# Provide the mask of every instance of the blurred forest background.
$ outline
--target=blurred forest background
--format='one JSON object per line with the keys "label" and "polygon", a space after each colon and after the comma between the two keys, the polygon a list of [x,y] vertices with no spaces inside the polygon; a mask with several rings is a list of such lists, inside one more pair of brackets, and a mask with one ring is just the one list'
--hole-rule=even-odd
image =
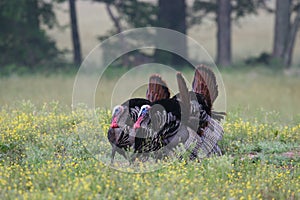
{"label": "blurred forest background", "polygon": [[[166,0],[38,0],[0,0],[0,47],[1,51],[0,60],[1,72],[5,73],[44,70],[50,71],[59,68],[66,68],[73,64],[78,66],[86,55],[102,40],[112,35],[132,28],[150,26],[164,27],[178,31],[190,36],[200,43],[214,58],[219,67],[227,67],[244,64],[249,65],[263,65],[273,68],[288,68],[299,65],[300,44],[298,31],[300,23],[300,2],[296,0],[277,1],[273,0],[223,0],[217,1],[195,0]],[[144,55],[134,56],[132,64],[126,58],[121,59],[119,67],[132,66],[142,60],[154,60],[163,61],[170,64],[180,65],[180,61],[176,56],[157,51],[151,55]],[[186,51],[187,55],[192,53]]]}
{"label": "blurred forest background", "polygon": [[[157,26],[175,30],[190,36],[203,46],[214,59],[222,74],[225,85],[229,110],[241,108],[249,115],[257,109],[262,109],[279,111],[283,118],[299,116],[300,108],[298,101],[300,97],[300,55],[300,35],[299,31],[300,21],[300,0],[294,0],[178,0],[6,0],[0,0],[0,7],[0,103],[5,104],[22,99],[29,99],[36,104],[56,100],[71,106],[72,87],[75,75],[81,62],[95,46],[108,37],[115,34],[132,28]],[[104,80],[106,91],[97,91],[97,102],[102,101],[108,102],[107,107],[111,107],[109,94],[114,88],[114,84],[120,76],[132,67],[145,63],[157,62],[174,66],[181,70],[185,70],[186,63],[175,55],[156,50],[151,53],[133,52],[117,60]],[[190,49],[185,52],[190,58],[193,53]],[[135,76],[132,80],[144,78]],[[145,94],[141,89],[140,97]],[[182,48],[187,45],[183,41]]]}

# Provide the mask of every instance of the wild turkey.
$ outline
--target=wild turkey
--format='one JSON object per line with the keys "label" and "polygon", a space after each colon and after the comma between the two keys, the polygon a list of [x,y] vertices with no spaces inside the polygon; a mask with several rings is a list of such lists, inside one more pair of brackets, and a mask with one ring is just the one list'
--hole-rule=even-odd
{"label": "wild turkey", "polygon": [[166,84],[159,75],[156,74],[151,76],[150,75],[148,87],[146,94],[147,99],[139,98],[134,98],[128,100],[122,104],[115,107],[113,111],[111,123],[107,136],[109,141],[112,146],[111,163],[113,163],[116,151],[117,152],[122,155],[127,159],[126,153],[134,143],[134,139],[131,135],[133,124],[137,121],[138,114],[142,105],[150,104],[151,102],[166,98],[167,100],[170,96],[170,93]]}
{"label": "wild turkey", "polygon": [[[135,135],[134,134],[135,140],[133,148],[134,148],[134,153],[131,159],[133,161],[139,157],[147,158],[151,155],[156,159],[160,159],[167,155],[176,146],[182,141],[186,141],[188,132],[183,130],[185,127],[181,126],[181,109],[179,102],[176,97],[169,99],[163,99],[141,107],[138,119],[134,125]],[[186,132],[186,134],[178,135],[177,132]]]}
{"label": "wild turkey", "polygon": [[[177,74],[177,77],[180,93],[169,99],[165,99],[160,101],[152,102],[151,105],[146,105],[142,107],[140,112],[139,117],[134,126],[136,131],[135,138],[140,138],[139,135],[143,135],[146,129],[148,134],[149,139],[140,139],[138,143],[136,140],[134,148],[136,153],[144,153],[154,152],[163,147],[168,146],[167,152],[171,150],[181,142],[185,144],[185,148],[189,148],[192,143],[196,143],[195,147],[191,152],[190,158],[194,159],[199,156],[197,155],[200,148],[206,157],[213,153],[221,154],[221,152],[217,144],[217,143],[222,137],[223,133],[223,129],[215,120],[211,118],[212,114],[212,105],[218,93],[216,81],[213,72],[204,66],[199,66],[195,73],[193,84],[193,91],[188,92],[185,82],[181,74]],[[220,113],[217,114],[219,120],[222,117]],[[157,157],[163,153],[159,152],[156,156]]]}

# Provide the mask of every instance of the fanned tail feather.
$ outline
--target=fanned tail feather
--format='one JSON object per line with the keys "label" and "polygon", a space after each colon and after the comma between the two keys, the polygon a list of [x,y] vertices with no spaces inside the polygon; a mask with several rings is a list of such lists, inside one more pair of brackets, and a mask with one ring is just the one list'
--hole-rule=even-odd
{"label": "fanned tail feather", "polygon": [[206,99],[208,104],[211,106],[217,97],[218,95],[218,86],[216,81],[216,77],[213,71],[208,67],[202,64],[198,66],[195,72],[194,78],[192,86],[194,92],[204,95]]}
{"label": "fanned tail feather", "polygon": [[151,102],[152,102],[163,99],[167,99],[170,97],[170,93],[168,88],[166,82],[162,80],[162,79],[158,74],[150,75],[148,87],[146,94],[146,98]]}
{"label": "fanned tail feather", "polygon": [[180,104],[181,108],[182,120],[187,120],[190,115],[190,107],[191,109],[190,101],[190,97],[188,89],[185,81],[181,73],[179,71],[177,74],[177,82],[179,90],[180,96]]}

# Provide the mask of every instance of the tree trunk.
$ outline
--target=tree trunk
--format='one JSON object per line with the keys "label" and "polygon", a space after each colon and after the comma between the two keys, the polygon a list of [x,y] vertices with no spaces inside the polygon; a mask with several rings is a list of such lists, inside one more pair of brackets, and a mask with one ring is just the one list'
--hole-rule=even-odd
{"label": "tree trunk", "polygon": [[290,29],[290,18],[291,0],[276,0],[275,24],[274,31],[274,39],[272,56],[280,61],[282,61],[288,38]]}
{"label": "tree trunk", "polygon": [[[186,19],[186,4],[185,0],[173,0],[171,4],[169,0],[159,0],[158,3],[158,26],[161,27],[170,29],[186,34],[187,30]],[[166,38],[166,42],[168,42],[171,44],[176,44],[176,48],[181,48],[179,49],[173,49],[180,52],[184,58],[182,58],[179,56],[174,54],[170,55],[169,53],[169,55],[158,50],[155,53],[156,60],[159,61],[163,60],[167,62],[169,62],[174,65],[181,65],[187,57],[187,43],[186,39],[184,39],[180,41],[172,41],[172,38]]]}
{"label": "tree trunk", "polygon": [[73,58],[74,62],[76,65],[80,65],[82,60],[81,51],[80,39],[79,37],[77,21],[77,16],[75,2],[77,0],[69,0],[70,15],[71,21],[72,40],[73,44]]}
{"label": "tree trunk", "polygon": [[218,4],[217,17],[217,28],[218,26],[217,35],[217,63],[222,66],[230,66],[231,64],[231,5],[230,0],[220,0]]}
{"label": "tree trunk", "polygon": [[289,68],[291,65],[292,60],[293,52],[294,47],[297,34],[300,24],[300,7],[299,5],[296,16],[292,25],[291,26],[290,33],[289,33],[287,41],[286,46],[283,57],[283,63],[286,68]]}

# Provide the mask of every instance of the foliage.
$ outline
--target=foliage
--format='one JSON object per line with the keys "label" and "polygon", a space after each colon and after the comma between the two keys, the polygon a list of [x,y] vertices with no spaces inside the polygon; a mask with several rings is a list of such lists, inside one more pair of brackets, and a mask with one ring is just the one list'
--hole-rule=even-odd
{"label": "foliage", "polygon": [[[157,20],[156,13],[157,15],[157,10],[154,4],[150,2],[146,2],[135,0],[92,0],[98,2],[105,3],[107,12],[114,25],[115,26],[111,29],[104,35],[99,36],[98,38],[101,42],[106,39],[112,35],[117,34],[125,30],[132,28],[144,27],[157,25]],[[120,65],[124,67],[134,66],[142,60],[145,59],[149,60],[149,56],[144,54],[139,51],[133,51],[125,55],[114,61],[114,64]],[[129,38],[124,39],[124,36],[120,35],[120,39],[117,41],[111,41],[105,45],[110,48],[105,48],[110,50],[103,52],[103,57],[105,58],[114,54],[114,49],[119,47],[121,43],[124,50],[129,43],[134,43],[134,41],[127,40]]]}
{"label": "foliage", "polygon": [[[242,17],[244,17],[248,14],[257,14],[257,9],[259,8],[263,8],[269,11],[269,9],[265,4],[265,0],[250,0],[252,1],[246,0],[231,0],[232,18],[236,20]],[[217,13],[218,5],[217,1],[195,0],[192,9],[193,11],[189,19],[189,23],[191,27],[192,26],[201,23],[204,17],[206,17],[210,14],[211,14],[215,15],[216,11]]]}
{"label": "foliage", "polygon": [[1,28],[0,37],[0,52],[1,50],[0,64],[5,65],[14,64],[24,66],[32,67],[43,64],[56,59],[59,53],[55,45],[55,42],[50,39],[46,34],[44,30],[42,30],[41,25],[45,25],[49,28],[52,28],[56,23],[56,19],[53,10],[53,2],[48,2],[41,0],[29,0],[31,1],[23,0],[5,0],[0,2],[0,24]]}
{"label": "foliage", "polygon": [[[93,158],[85,149],[78,137],[80,127],[85,127],[85,131],[93,131],[105,136],[111,113],[104,110],[97,110],[98,117],[96,121],[90,120],[90,112],[84,108],[73,111],[54,102],[38,107],[29,102],[17,102],[8,106],[2,107],[0,111],[0,135],[1,139],[0,148],[0,199],[22,198],[27,199],[51,199],[55,198],[72,199],[188,199],[300,199],[300,180],[299,137],[300,125],[281,126],[280,122],[276,121],[270,124],[261,123],[260,119],[244,120],[239,118],[239,113],[228,113],[228,117],[224,125],[226,135],[220,145],[226,151],[224,156],[205,159],[201,163],[191,162],[175,162],[154,172],[142,174],[123,173],[112,169]],[[290,157],[284,156],[287,151],[294,152],[294,156]],[[108,142],[104,145],[110,146]]]}
{"label": "foliage", "polygon": [[259,56],[255,57],[251,57],[246,59],[245,62],[248,65],[256,65],[261,64],[266,65],[266,66],[270,64],[271,59],[271,55],[265,52],[261,53]]}
{"label": "foliage", "polygon": [[[156,14],[157,10],[154,4],[147,2],[140,1],[136,0],[128,0],[124,1],[116,0],[94,0],[94,1],[106,3],[106,4],[114,7],[116,11],[115,18],[121,22],[119,23],[123,25],[122,29],[136,28],[140,27],[155,26],[156,22]],[[115,35],[117,33],[115,29],[114,28],[113,32]],[[111,34],[113,33],[109,33],[109,37]]]}

